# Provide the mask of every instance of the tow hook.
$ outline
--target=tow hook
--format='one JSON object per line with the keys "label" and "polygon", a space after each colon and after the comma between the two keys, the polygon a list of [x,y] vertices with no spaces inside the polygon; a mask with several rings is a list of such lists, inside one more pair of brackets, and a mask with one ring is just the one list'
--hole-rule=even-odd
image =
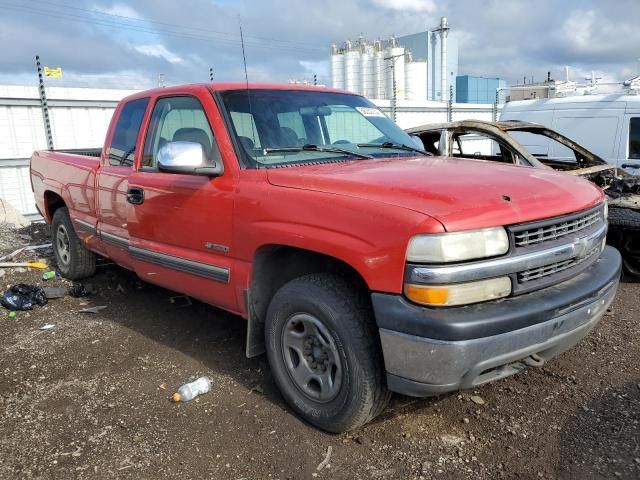
{"label": "tow hook", "polygon": [[533,354],[528,357],[522,360],[527,366],[532,367],[541,367],[545,364],[545,360],[536,354]]}

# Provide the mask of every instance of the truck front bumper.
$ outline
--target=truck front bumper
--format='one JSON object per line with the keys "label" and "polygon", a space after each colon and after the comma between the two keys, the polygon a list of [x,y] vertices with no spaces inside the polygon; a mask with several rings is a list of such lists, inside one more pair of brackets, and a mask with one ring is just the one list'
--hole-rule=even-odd
{"label": "truck front bumper", "polygon": [[473,387],[511,375],[531,366],[542,366],[544,362],[574,346],[596,326],[613,300],[620,278],[621,262],[619,253],[611,247],[606,247],[600,258],[587,269],[569,281],[528,294],[513,297],[500,301],[462,307],[437,309],[420,307],[397,295],[374,293],[372,299],[383,351],[389,390],[413,396],[428,396]]}

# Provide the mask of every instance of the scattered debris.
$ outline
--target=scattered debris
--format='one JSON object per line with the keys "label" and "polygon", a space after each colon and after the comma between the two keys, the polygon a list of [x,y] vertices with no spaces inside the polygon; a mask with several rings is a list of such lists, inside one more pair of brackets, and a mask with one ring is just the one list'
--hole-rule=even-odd
{"label": "scattered debris", "polygon": [[47,324],[39,328],[39,330],[49,330],[55,328],[55,325],[51,324]]}
{"label": "scattered debris", "polygon": [[54,271],[47,271],[42,274],[42,279],[46,281],[47,280],[53,279],[56,278],[56,272]]}
{"label": "scattered debris", "polygon": [[67,295],[69,291],[69,289],[68,288],[58,287],[46,287],[48,288],[43,288],[44,291],[46,296],[48,300],[54,299],[61,298]]}
{"label": "scattered debris", "polygon": [[14,311],[10,311],[8,315],[9,318],[13,319],[17,317],[17,313]]}
{"label": "scattered debris", "polygon": [[69,294],[75,298],[80,298],[88,296],[96,292],[92,284],[83,284],[79,282],[74,282],[72,286],[69,290]]}
{"label": "scattered debris", "polygon": [[123,286],[119,283],[118,282],[116,289],[116,291],[117,293],[126,294],[126,292]]}
{"label": "scattered debris", "polygon": [[190,383],[185,384],[180,387],[177,392],[170,397],[171,402],[187,402],[202,394],[209,392],[212,385],[211,379],[207,377],[201,377]]}
{"label": "scattered debris", "polygon": [[31,310],[34,305],[46,305],[48,301],[45,293],[43,289],[35,285],[21,284],[16,284],[5,291],[0,301],[1,305],[10,310]]}
{"label": "scattered debris", "polygon": [[12,259],[16,257],[16,256],[24,251],[31,251],[35,250],[49,248],[53,246],[50,242],[46,244],[23,247],[1,257],[0,256],[0,261],[4,261]]}
{"label": "scattered debris", "polygon": [[470,397],[470,400],[474,403],[480,405],[484,405],[485,403],[485,402],[482,397],[475,395],[474,395]]}
{"label": "scattered debris", "polygon": [[160,384],[158,388],[164,390],[166,389],[166,383],[161,383],[163,384]]}
{"label": "scattered debris", "polygon": [[259,385],[255,385],[255,386],[251,388],[250,392],[254,392],[254,391],[260,394],[263,394],[264,392],[263,388]]}
{"label": "scattered debris", "polygon": [[332,446],[327,446],[327,451],[325,457],[322,461],[316,468],[317,471],[321,471],[323,469],[328,466],[332,453],[333,449]]}
{"label": "scattered debris", "polygon": [[194,305],[193,304],[189,296],[183,295],[177,295],[175,296],[169,297],[169,299],[170,303],[175,304],[178,308],[182,308],[190,306]]}
{"label": "scattered debris", "polygon": [[80,313],[98,313],[103,310],[107,308],[107,307],[108,306],[104,305],[102,306],[98,306],[88,307],[77,311]]}
{"label": "scattered debris", "polygon": [[455,435],[449,434],[444,434],[440,436],[440,440],[446,445],[451,446],[455,446],[459,444],[464,441],[464,438]]}
{"label": "scattered debris", "polygon": [[33,268],[46,269],[49,267],[45,263],[39,262],[0,262],[0,268],[26,267]]}

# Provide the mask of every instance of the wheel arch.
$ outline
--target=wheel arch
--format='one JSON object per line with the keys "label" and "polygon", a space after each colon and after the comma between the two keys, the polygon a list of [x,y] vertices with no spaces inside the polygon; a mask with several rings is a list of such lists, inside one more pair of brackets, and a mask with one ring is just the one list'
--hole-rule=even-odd
{"label": "wheel arch", "polygon": [[45,213],[48,223],[52,223],[51,222],[56,211],[60,208],[67,207],[67,206],[63,198],[59,194],[54,192],[50,190],[44,191],[44,199]]}
{"label": "wheel arch", "polygon": [[310,273],[334,273],[343,276],[357,289],[370,290],[363,276],[353,267],[343,260],[323,253],[285,245],[270,244],[259,247],[254,257],[250,284],[247,296],[248,324],[246,348],[246,355],[250,358],[261,354],[265,352],[264,333],[264,326],[268,307],[275,293],[286,283],[294,279]]}

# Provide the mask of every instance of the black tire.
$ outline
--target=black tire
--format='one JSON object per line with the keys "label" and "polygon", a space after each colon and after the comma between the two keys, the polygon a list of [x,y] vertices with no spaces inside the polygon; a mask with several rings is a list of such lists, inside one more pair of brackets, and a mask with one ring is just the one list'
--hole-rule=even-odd
{"label": "black tire", "polygon": [[78,238],[69,215],[67,208],[63,207],[56,210],[52,222],[51,232],[53,248],[60,273],[66,278],[72,280],[77,280],[91,276],[95,273],[96,265],[96,255],[83,246]]}
{"label": "black tire", "polygon": [[[284,398],[294,411],[311,424],[326,431],[336,433],[348,431],[364,425],[384,410],[391,396],[386,387],[384,367],[379,338],[367,296],[341,277],[330,274],[311,274],[293,280],[284,285],[274,296],[268,309],[265,330],[266,349],[273,376]],[[322,390],[318,383],[314,394],[313,379],[303,386],[294,379],[296,368],[292,367],[296,356],[309,373],[311,366],[316,365],[316,358],[308,362],[304,358],[309,358],[321,349],[336,362],[336,366],[320,354],[319,367],[330,369],[332,373],[320,373],[334,377],[331,383],[332,393],[321,400]],[[288,346],[286,338],[288,331],[298,335],[299,324],[303,324],[301,336],[311,342],[304,334],[322,330],[319,348],[313,347],[313,352],[307,356],[298,354],[299,350]]]}
{"label": "black tire", "polygon": [[623,272],[625,281],[640,281],[640,212],[628,208],[610,207],[608,220],[609,224],[609,231],[607,237],[607,243],[619,250],[623,258]]}

